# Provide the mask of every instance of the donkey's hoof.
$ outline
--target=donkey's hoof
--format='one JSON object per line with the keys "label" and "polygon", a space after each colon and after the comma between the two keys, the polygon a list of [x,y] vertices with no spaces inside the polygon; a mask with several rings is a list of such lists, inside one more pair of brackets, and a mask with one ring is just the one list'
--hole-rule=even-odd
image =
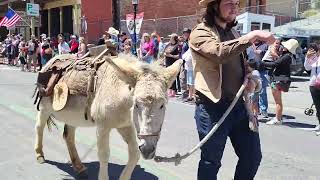
{"label": "donkey's hoof", "polygon": [[45,162],[45,158],[43,156],[39,156],[38,158],[37,156],[37,162],[41,164],[44,164]]}
{"label": "donkey's hoof", "polygon": [[78,176],[78,179],[85,180],[83,179],[88,179],[89,178],[87,170],[86,170],[79,172],[77,176]]}

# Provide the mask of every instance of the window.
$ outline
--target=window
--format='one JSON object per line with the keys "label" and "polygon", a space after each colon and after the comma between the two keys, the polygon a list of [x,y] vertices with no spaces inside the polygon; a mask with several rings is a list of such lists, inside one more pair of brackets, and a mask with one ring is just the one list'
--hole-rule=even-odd
{"label": "window", "polygon": [[251,25],[251,31],[258,30],[260,30],[260,23],[258,22],[252,22]]}
{"label": "window", "polygon": [[265,23],[263,23],[262,26],[262,30],[266,30],[271,31],[271,24]]}

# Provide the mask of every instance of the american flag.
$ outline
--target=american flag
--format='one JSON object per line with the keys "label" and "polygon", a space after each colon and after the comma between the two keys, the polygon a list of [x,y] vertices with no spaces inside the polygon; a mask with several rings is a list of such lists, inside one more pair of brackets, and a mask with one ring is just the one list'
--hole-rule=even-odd
{"label": "american flag", "polygon": [[9,7],[8,11],[5,16],[0,22],[0,27],[2,26],[11,27],[15,25],[21,18],[15,11],[10,8]]}

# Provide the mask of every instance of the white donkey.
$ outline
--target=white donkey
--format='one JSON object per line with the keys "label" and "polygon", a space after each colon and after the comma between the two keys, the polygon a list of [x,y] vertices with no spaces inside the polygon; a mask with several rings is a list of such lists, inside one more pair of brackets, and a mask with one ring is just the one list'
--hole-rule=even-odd
{"label": "white donkey", "polygon": [[[94,121],[84,119],[86,97],[69,95],[67,104],[63,110],[56,112],[52,110],[52,97],[47,97],[42,99],[37,117],[37,122],[35,127],[36,133],[36,138],[35,147],[36,157],[39,163],[45,163],[43,148],[43,131],[47,121],[51,117],[65,123],[64,132],[64,136],[67,146],[73,167],[79,176],[87,176],[86,168],[82,163],[78,155],[75,145],[75,131],[76,127],[80,127],[97,126],[97,139],[98,157],[100,165],[99,174],[99,180],[104,180],[108,179],[109,143],[109,135],[112,128],[116,128],[124,140],[128,145],[129,157],[128,162],[120,177],[121,180],[129,180],[140,156],[139,149],[144,159],[152,159],[155,155],[157,143],[159,139],[162,126],[164,119],[167,101],[167,90],[176,78],[182,64],[181,60],[166,68],[160,66],[156,64],[145,64],[132,57],[120,57],[111,60],[109,58],[109,63],[104,63],[97,72],[98,78],[96,90],[91,108],[91,116]],[[138,147],[137,136],[141,141]],[[56,57],[48,62],[50,65]]]}

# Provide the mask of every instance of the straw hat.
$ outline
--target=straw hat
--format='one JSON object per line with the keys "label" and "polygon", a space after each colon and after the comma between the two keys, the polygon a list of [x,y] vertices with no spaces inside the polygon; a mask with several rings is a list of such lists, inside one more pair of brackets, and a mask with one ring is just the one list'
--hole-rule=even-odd
{"label": "straw hat", "polygon": [[200,0],[199,5],[204,8],[208,6],[207,5],[211,2],[216,1],[214,0]]}
{"label": "straw hat", "polygon": [[112,27],[110,27],[107,32],[106,30],[105,33],[115,36],[117,36],[119,33],[119,31]]}
{"label": "straw hat", "polygon": [[299,44],[297,40],[295,39],[290,39],[284,42],[282,42],[282,45],[287,49],[288,49],[289,52],[293,54],[296,54],[296,50],[299,46]]}
{"label": "straw hat", "polygon": [[53,102],[52,106],[54,111],[58,111],[62,110],[65,106],[67,102],[68,94],[68,88],[67,84],[63,82],[59,82],[59,83],[55,85],[54,89],[53,98]]}

